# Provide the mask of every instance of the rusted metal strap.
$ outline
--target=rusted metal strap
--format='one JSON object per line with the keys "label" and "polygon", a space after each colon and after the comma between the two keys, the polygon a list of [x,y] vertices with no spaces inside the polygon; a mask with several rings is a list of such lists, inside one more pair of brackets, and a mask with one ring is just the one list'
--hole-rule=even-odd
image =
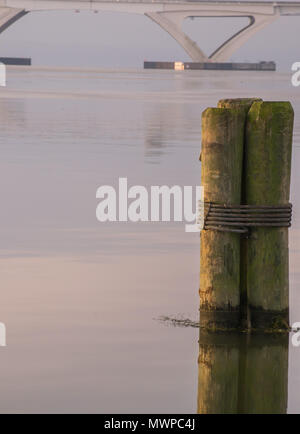
{"label": "rusted metal strap", "polygon": [[292,219],[292,204],[270,206],[270,205],[263,206],[259,205],[236,205],[218,204],[210,202],[205,202],[204,207],[204,230],[213,230],[246,234],[251,227],[290,227]]}

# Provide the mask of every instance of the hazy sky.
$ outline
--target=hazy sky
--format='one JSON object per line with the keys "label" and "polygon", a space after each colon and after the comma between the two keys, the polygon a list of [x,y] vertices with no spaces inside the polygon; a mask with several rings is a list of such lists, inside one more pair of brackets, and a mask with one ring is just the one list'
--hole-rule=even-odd
{"label": "hazy sky", "polygon": [[[71,11],[56,11],[52,12],[33,12],[22,18],[0,35],[0,56],[16,56],[31,57],[34,65],[71,66],[94,67],[141,67],[144,60],[190,60],[178,44],[156,24],[145,16],[125,13],[95,13],[87,11],[78,13]],[[291,64],[296,61],[300,61],[299,40],[300,16],[298,17],[282,17],[260,32],[253,37],[234,54],[232,61],[243,61],[275,60],[280,70],[290,70]],[[194,20],[188,19],[184,23],[184,29],[206,52],[210,52],[234,32],[247,22],[247,18],[199,18]]]}

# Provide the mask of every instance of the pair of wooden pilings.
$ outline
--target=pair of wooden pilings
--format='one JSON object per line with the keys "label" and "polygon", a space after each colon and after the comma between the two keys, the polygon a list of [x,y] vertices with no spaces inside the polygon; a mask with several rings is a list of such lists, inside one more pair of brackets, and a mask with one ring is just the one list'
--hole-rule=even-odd
{"label": "pair of wooden pilings", "polygon": [[[294,115],[293,108],[289,102],[265,102],[257,98],[219,100],[218,108],[209,108],[204,111],[202,117],[202,129],[201,174],[205,203],[213,203],[223,205],[237,205],[280,206],[289,204],[293,125]],[[266,227],[260,226],[251,228],[247,236],[236,233],[209,229],[201,231],[200,282],[200,327],[212,330],[244,329],[285,330],[289,329],[289,273],[288,250],[288,227]]]}

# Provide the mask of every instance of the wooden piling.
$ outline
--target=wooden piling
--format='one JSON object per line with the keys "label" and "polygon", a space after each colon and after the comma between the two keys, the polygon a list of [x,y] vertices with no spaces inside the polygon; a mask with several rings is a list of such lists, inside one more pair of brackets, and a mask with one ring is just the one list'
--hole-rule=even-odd
{"label": "wooden piling", "polygon": [[[240,242],[240,310],[241,318],[240,325],[242,329],[250,329],[251,326],[250,321],[250,315],[248,305],[247,284],[246,280],[247,272],[247,242],[246,238],[242,236]],[[245,98],[223,99],[219,100],[218,105],[219,108],[229,108],[239,110],[241,111],[243,116],[244,141],[245,143],[246,129],[246,121],[248,113],[252,105],[256,101],[263,101],[259,98],[254,98]],[[241,191],[241,204],[246,204],[245,191],[244,184],[242,180]],[[243,175],[245,172],[245,152],[243,155]]]}
{"label": "wooden piling", "polygon": [[[201,234],[200,277],[200,326],[209,329],[229,329],[238,327],[240,318],[240,235],[236,233],[215,231],[216,230],[203,230]],[[222,108],[209,108],[202,113],[202,152],[201,156],[202,164],[202,185],[204,189],[204,202],[214,202],[222,204],[240,204],[241,196],[241,186],[244,136],[244,117],[241,110]]]}
{"label": "wooden piling", "polygon": [[[294,114],[291,104],[287,102],[261,102],[253,102],[248,114],[246,133],[244,178],[246,203],[250,205],[284,205],[289,203],[291,167],[292,139]],[[289,328],[289,274],[288,251],[288,227],[256,227],[251,230],[251,235],[247,242],[247,278],[248,298],[252,328],[281,330]]]}

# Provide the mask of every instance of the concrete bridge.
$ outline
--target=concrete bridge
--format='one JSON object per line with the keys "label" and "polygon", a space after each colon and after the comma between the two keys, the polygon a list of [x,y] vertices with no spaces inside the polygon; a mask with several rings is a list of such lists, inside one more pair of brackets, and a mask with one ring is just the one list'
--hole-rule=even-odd
{"label": "concrete bridge", "polygon": [[[27,13],[38,11],[63,10],[84,10],[125,12],[145,15],[154,21],[172,36],[183,48],[194,62],[226,62],[237,49],[253,35],[281,16],[300,15],[300,2],[242,1],[217,1],[151,0],[43,0],[0,0],[0,33]],[[196,43],[187,36],[182,30],[183,20],[189,17],[246,17],[250,20],[247,25],[227,40],[211,54],[207,56]]]}

